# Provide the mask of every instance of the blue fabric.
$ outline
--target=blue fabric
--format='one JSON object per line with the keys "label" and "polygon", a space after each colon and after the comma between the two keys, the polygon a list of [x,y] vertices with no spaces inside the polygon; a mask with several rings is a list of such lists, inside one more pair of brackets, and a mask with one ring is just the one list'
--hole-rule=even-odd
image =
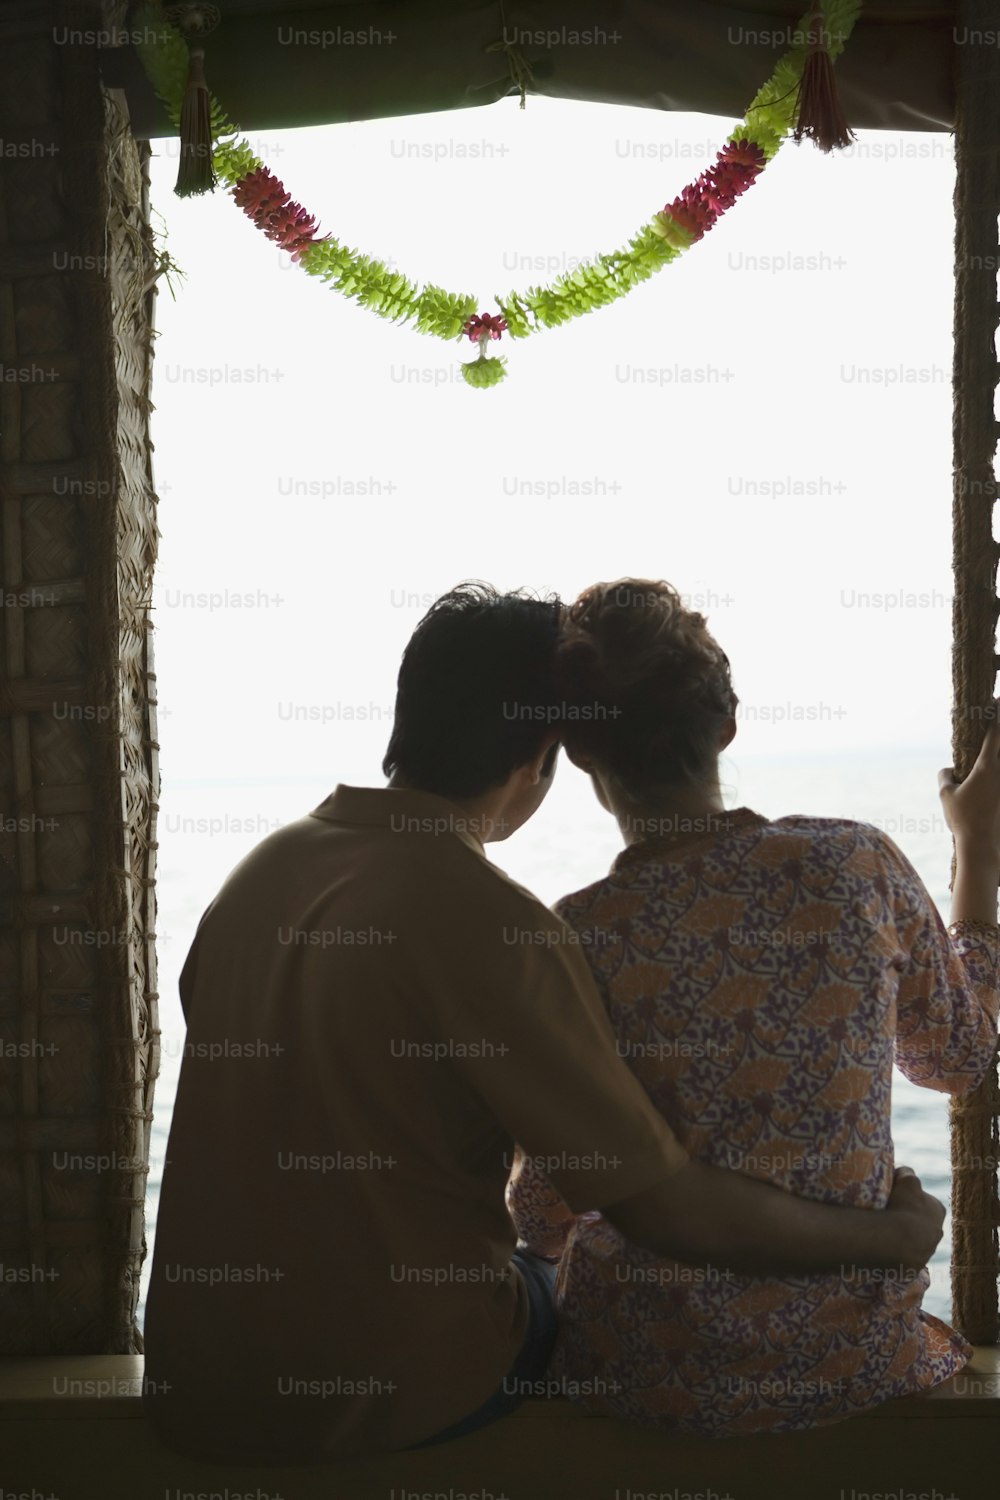
{"label": "blue fabric", "polygon": [[521,1349],[498,1389],[476,1410],[440,1432],[411,1447],[421,1448],[463,1436],[511,1413],[532,1393],[531,1384],[544,1379],[553,1352],[557,1329],[554,1293],[557,1266],[524,1250],[516,1250],[511,1258],[525,1285],[529,1306],[528,1328]]}

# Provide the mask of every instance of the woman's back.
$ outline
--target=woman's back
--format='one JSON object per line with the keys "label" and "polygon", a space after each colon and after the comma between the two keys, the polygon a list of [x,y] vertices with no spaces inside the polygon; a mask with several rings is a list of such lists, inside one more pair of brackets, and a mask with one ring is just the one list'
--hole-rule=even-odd
{"label": "woman's back", "polygon": [[[621,853],[608,877],[558,904],[559,914],[582,936],[622,1054],[693,1158],[764,1179],[800,1196],[875,1208],[885,1206],[892,1185],[891,1072],[894,1060],[914,1082],[957,1094],[975,1085],[988,1068],[995,1043],[996,928],[961,923],[950,938],[918,877],[890,840],[869,825],[797,816],[773,822],[743,808],[715,819],[715,826],[644,838]],[[959,1336],[919,1310],[927,1273],[900,1281],[845,1265],[841,1277],[745,1278],[659,1259],[630,1245],[600,1215],[585,1215],[573,1226],[559,1277],[564,1328],[553,1372],[572,1390],[579,1383],[590,1409],[717,1434],[792,1429],[844,1417],[898,1394],[936,1384],[964,1365],[970,1349]],[[529,1161],[512,1187],[511,1205],[524,1239],[539,1241],[551,1195]]]}

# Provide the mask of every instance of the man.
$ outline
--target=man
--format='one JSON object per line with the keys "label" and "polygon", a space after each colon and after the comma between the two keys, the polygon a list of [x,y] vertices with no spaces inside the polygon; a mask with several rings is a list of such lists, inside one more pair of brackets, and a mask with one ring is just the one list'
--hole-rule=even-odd
{"label": "man", "polygon": [[310,1461],[420,1444],[478,1426],[516,1404],[516,1391],[543,1373],[553,1334],[549,1272],[527,1255],[518,1257],[503,1192],[516,1146],[539,1160],[572,1210],[600,1209],[629,1238],[657,1253],[747,1271],[835,1271],[844,1265],[919,1268],[940,1239],[943,1210],[905,1170],[886,1213],[827,1207],[689,1160],[620,1057],[586,962],[561,921],[485,859],[484,844],[508,836],[539,808],[551,782],[558,745],[552,663],[560,622],[559,604],[467,584],[436,601],[403,654],[384,789],[340,787],[308,816],[271,834],[237,866],[203,916],[179,981],[188,1033],[163,1178],[146,1323],[146,1411],[164,1442],[197,1456],[244,1462]]}

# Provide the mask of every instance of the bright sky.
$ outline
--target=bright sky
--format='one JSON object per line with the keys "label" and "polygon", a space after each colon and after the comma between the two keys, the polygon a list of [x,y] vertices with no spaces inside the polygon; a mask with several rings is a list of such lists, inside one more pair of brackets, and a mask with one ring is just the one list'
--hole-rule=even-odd
{"label": "bright sky", "polygon": [[[750,755],[949,743],[951,231],[952,146],[947,135],[864,132],[855,148],[833,157],[788,143],[759,181],[702,242],[614,307],[518,342],[505,339],[509,379],[492,392],[467,389],[457,366],[476,351],[385,323],[310,278],[251,226],[223,192],[184,201],[175,198],[176,140],[154,142],[152,201],[168,225],[168,249],[187,274],[174,302],[161,282],[153,398],[161,551],[154,598],[164,772],[174,778],[304,775],[378,784],[400,652],[431,598],[467,576],[573,594],[597,577],[664,576],[699,604],[732,660],[743,711],[739,745]],[[421,280],[472,293],[492,312],[494,294],[539,283],[599,251],[617,248],[712,160],[731,120],[530,98],[485,108],[250,137],[259,155],[329,232]]]}

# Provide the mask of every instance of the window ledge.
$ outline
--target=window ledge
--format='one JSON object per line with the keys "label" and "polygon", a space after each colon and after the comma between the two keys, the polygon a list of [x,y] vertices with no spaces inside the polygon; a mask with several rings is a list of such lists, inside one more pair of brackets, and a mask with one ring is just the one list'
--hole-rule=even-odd
{"label": "window ledge", "polygon": [[[142,1419],[141,1388],[144,1360],[142,1355],[67,1355],[63,1356],[21,1356],[0,1358],[0,1420],[26,1417],[48,1419]],[[957,1417],[1000,1418],[1000,1348],[979,1346],[968,1366],[948,1381],[924,1393],[889,1401],[852,1421],[872,1421],[910,1416],[921,1421]],[[527,1399],[511,1418],[515,1421],[567,1421],[608,1422],[608,1418],[592,1416],[566,1399]],[[225,1378],[220,1360],[219,1381]]]}

